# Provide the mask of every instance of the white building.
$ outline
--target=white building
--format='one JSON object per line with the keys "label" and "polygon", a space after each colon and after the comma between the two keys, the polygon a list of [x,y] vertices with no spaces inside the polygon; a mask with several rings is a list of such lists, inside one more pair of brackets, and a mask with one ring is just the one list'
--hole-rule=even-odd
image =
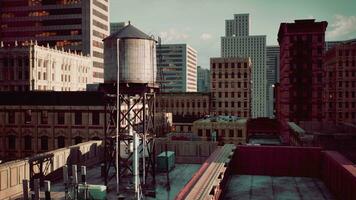
{"label": "white building", "polygon": [[279,53],[280,51],[279,46],[267,46],[266,48],[266,52],[267,80],[267,117],[272,118],[274,117],[274,85],[279,82]]}
{"label": "white building", "polygon": [[67,50],[81,52],[85,55],[89,55],[93,57],[93,67],[92,74],[94,83],[99,83],[104,81],[104,65],[103,44],[102,40],[109,35],[109,0],[56,0],[47,1],[41,0],[17,1],[13,3],[14,1],[7,0],[5,1],[0,1],[0,14],[1,12],[0,29],[1,41],[4,41],[4,45],[14,45],[15,40],[20,44],[29,44],[31,40],[37,40],[39,45],[49,45],[53,47],[57,46],[59,48],[63,47]]}
{"label": "white building", "polygon": [[235,14],[234,19],[226,20],[225,25],[225,36],[221,38],[221,57],[250,57],[252,61],[253,68],[252,75],[253,86],[252,93],[252,118],[261,117],[267,117],[267,94],[266,87],[267,83],[266,72],[266,35],[249,35],[249,14]]}
{"label": "white building", "polygon": [[86,90],[86,84],[94,83],[92,73],[93,65],[92,58],[88,56],[83,56],[82,53],[71,53],[67,51],[31,44],[33,45],[10,47],[0,47],[0,91],[19,91],[40,90],[63,91],[81,91]]}
{"label": "white building", "polygon": [[165,44],[157,46],[157,80],[160,84],[161,92],[197,92],[197,51],[193,49],[193,48],[186,44]]}

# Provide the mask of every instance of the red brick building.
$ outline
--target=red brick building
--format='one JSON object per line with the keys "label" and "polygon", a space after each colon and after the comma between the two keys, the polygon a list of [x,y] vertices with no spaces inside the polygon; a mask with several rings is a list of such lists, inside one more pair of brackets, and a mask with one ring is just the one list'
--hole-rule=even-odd
{"label": "red brick building", "polygon": [[210,58],[211,84],[211,97],[212,95],[211,104],[212,102],[211,111],[213,114],[222,115],[226,115],[237,116],[247,118],[251,118],[251,91],[252,85],[251,81],[252,64],[250,58]]}
{"label": "red brick building", "polygon": [[322,91],[323,85],[322,78],[323,54],[325,43],[325,32],[327,25],[327,21],[315,22],[315,20],[295,20],[295,23],[282,23],[280,26],[278,36],[278,40],[280,47],[280,83],[278,87],[277,96],[278,97],[276,111],[277,109],[277,118],[283,122],[290,121],[294,122],[315,120],[320,121],[322,120]]}
{"label": "red brick building", "polygon": [[323,101],[324,119],[328,121],[341,122],[347,122],[351,123],[356,124],[356,119],[355,115],[356,109],[356,95],[355,97],[356,89],[356,79],[355,75],[356,71],[356,41],[352,41],[347,43],[336,46],[325,53],[324,60],[324,80]]}

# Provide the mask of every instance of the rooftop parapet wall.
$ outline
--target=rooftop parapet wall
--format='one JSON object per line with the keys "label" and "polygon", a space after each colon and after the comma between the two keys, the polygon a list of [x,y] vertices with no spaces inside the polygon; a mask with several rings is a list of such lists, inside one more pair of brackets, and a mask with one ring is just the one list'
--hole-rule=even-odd
{"label": "rooftop parapet wall", "polygon": [[167,143],[167,150],[169,151],[173,151],[175,152],[176,162],[178,163],[193,164],[200,164],[204,162],[215,150],[217,147],[217,143],[215,142],[201,141],[171,141],[164,139],[156,139],[155,141],[156,149],[155,156],[159,155],[161,152],[165,151],[165,146]]}
{"label": "rooftop parapet wall", "polygon": [[[22,194],[22,179],[30,179],[30,162],[40,157],[47,156],[51,157],[52,162],[49,165],[48,171],[45,174],[47,180],[54,180],[60,178],[62,174],[62,167],[65,165],[70,165],[75,164],[80,165],[91,166],[97,164],[101,162],[103,158],[103,150],[101,141],[91,141],[83,143],[73,146],[59,149],[20,160],[4,163],[0,165],[0,200],[7,200],[19,195]],[[47,162],[42,165],[46,166]],[[34,173],[39,172],[35,170]]]}
{"label": "rooftop parapet wall", "polygon": [[233,157],[233,165],[232,173],[238,174],[255,175],[280,176],[309,177],[313,177],[320,178],[321,158],[321,148],[313,148],[291,147],[274,147],[238,146]]}

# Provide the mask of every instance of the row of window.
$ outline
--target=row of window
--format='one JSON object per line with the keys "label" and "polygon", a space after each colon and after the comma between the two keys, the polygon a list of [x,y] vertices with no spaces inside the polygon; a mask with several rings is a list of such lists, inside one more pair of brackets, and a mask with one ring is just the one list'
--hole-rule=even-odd
{"label": "row of window", "polygon": [[[205,102],[198,102],[200,101],[196,102],[192,101],[193,102],[187,101],[188,102],[182,101],[180,102],[176,101],[175,104],[172,100],[170,103],[170,107],[174,108],[175,107],[179,108],[179,107],[183,108],[185,107],[189,108],[190,107],[195,108],[197,106],[199,108],[201,107],[206,108],[207,106],[207,102],[203,101]],[[158,106],[161,105],[161,107],[168,107],[169,105],[168,101],[160,101],[160,104],[156,103],[156,107],[160,107]]]}
{"label": "row of window", "polygon": [[[234,72],[228,73],[226,72],[224,75],[224,78],[231,78],[235,78],[235,74]],[[221,78],[223,78],[222,75],[223,77],[223,74],[221,72],[217,74],[219,75],[217,77],[215,72],[212,73],[212,78],[218,78],[216,77]],[[237,78],[242,78],[242,73],[238,72],[236,75],[237,75]],[[246,71],[244,74],[243,72],[243,78],[248,78],[248,75]]]}
{"label": "row of window", "polygon": [[339,56],[347,56],[345,57],[350,56],[356,56],[356,50],[352,49],[352,50],[347,49],[345,50],[341,50],[340,48],[339,52]]}
{"label": "row of window", "polygon": [[245,63],[239,63],[241,62],[237,63],[212,63],[212,68],[215,69],[216,69],[217,65],[219,69],[223,68],[221,67],[224,66],[224,68],[229,68],[227,67],[233,68],[238,67],[236,68],[241,68],[243,64],[244,69],[245,68],[249,67],[248,66],[248,63],[244,62]]}
{"label": "row of window", "polygon": [[[350,119],[354,120],[355,118],[355,112],[340,112],[337,114],[338,118],[345,119]],[[330,112],[328,113],[329,117],[329,118],[333,118],[336,117],[336,113],[332,112]]]}
{"label": "row of window", "polygon": [[[32,112],[31,110],[27,110],[23,113],[24,117],[24,123],[27,124],[31,124],[33,119]],[[91,113],[92,125],[99,125],[100,123],[100,113],[98,112],[93,112]],[[65,112],[57,112],[57,124],[61,125],[65,124],[66,120],[65,116]],[[40,114],[40,123],[43,124],[47,124],[49,123],[48,118],[48,111],[41,111]],[[77,125],[82,125],[82,112],[74,112],[74,124]],[[15,112],[11,111],[10,111],[8,112],[7,113],[7,123],[10,124],[15,124],[16,119],[15,116]]]}
{"label": "row of window", "polygon": [[[239,101],[237,102],[231,101],[230,103],[230,107],[233,108],[235,107],[235,102],[237,106],[239,108],[241,108],[241,103],[243,103]],[[224,106],[225,108],[229,107],[229,102],[227,101],[223,102],[217,102],[218,107],[221,108],[224,102]],[[247,101],[244,101],[243,104],[243,108],[247,109],[248,108],[248,104]],[[216,102],[213,102],[212,105],[214,107],[216,107]]]}
{"label": "row of window", "polygon": [[[49,150],[49,137],[47,136],[42,136],[39,138],[40,142],[40,149],[41,151],[45,151]],[[27,135],[23,137],[24,146],[24,150],[31,151],[33,147],[32,141],[33,137],[29,135]],[[15,135],[10,135],[7,137],[8,145],[8,149],[11,150],[16,150],[17,148],[17,144],[16,146],[17,140],[16,142],[17,138]],[[55,139],[57,139],[57,148],[62,148],[66,146],[65,137],[63,136],[59,136]],[[74,139],[74,144],[77,144],[82,143],[83,139],[82,137],[78,136],[77,135]],[[94,137],[93,140],[97,140],[99,139],[98,137]]]}
{"label": "row of window", "polygon": [[[213,130],[215,131],[217,138],[222,137],[236,137],[236,136],[241,138],[243,137],[242,130],[240,129],[237,130],[237,136],[232,128],[227,130],[223,129],[218,130],[218,129]],[[211,130],[207,129],[205,131],[205,137],[211,137]],[[203,129],[198,129],[198,136],[201,137],[203,136]]]}
{"label": "row of window", "polygon": [[[237,97],[238,98],[248,98],[248,94],[247,92],[224,92],[224,97],[227,98],[232,97],[230,98],[235,98],[235,93]],[[222,98],[223,96],[223,92],[216,92],[212,93],[213,95],[213,97],[217,97]],[[230,93],[230,95],[228,94]]]}
{"label": "row of window", "polygon": [[[237,88],[241,88],[242,83],[240,82],[219,82],[218,84],[218,88],[223,88],[222,84],[223,85],[224,83],[224,88],[229,88],[229,84],[230,86],[230,88],[235,88],[236,83],[237,84]],[[243,88],[247,89],[248,88],[248,84],[247,82],[243,82]],[[216,88],[216,82],[212,82],[212,87],[213,89]]]}
{"label": "row of window", "polygon": [[354,108],[356,107],[356,102],[339,102],[336,104],[337,103],[331,102],[329,102],[329,108],[333,108],[334,107],[334,103],[336,108],[336,105],[338,105],[338,108],[351,108],[349,107]]}

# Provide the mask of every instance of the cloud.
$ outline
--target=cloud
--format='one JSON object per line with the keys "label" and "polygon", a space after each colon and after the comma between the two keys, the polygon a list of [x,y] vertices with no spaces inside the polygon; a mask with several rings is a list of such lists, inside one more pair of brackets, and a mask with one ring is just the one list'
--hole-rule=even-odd
{"label": "cloud", "polygon": [[336,15],[335,14],[333,23],[330,26],[329,24],[330,29],[328,30],[331,30],[327,32],[327,36],[330,38],[335,38],[343,36],[346,36],[352,33],[356,33],[356,16],[350,16]]}
{"label": "cloud", "polygon": [[202,35],[201,33],[200,39],[203,40],[210,40],[212,37],[212,35],[208,33],[203,33]]}
{"label": "cloud", "polygon": [[175,42],[182,42],[190,37],[187,33],[178,31],[176,29],[172,28],[167,31],[163,31],[159,33],[159,35],[162,39],[163,44],[164,43]]}

